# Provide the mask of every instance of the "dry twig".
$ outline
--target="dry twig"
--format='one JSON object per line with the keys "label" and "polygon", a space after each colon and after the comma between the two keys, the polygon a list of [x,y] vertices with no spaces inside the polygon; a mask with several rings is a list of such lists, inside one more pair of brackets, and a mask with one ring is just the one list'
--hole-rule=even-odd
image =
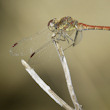
{"label": "dry twig", "polygon": [[67,110],[75,110],[71,107],[57,95],[46,83],[42,80],[34,70],[35,69],[33,69],[23,60],[21,60],[21,61],[23,65],[24,66],[25,66],[26,71],[29,73],[34,80],[46,93],[57,103],[62,107],[66,109]]}
{"label": "dry twig", "polygon": [[70,96],[75,108],[75,110],[82,110],[81,105],[79,105],[79,104],[76,97],[72,83],[70,72],[68,67],[66,59],[64,55],[64,53],[61,47],[58,42],[54,40],[54,43],[58,54],[63,68],[65,75],[65,77],[67,84],[68,89]]}

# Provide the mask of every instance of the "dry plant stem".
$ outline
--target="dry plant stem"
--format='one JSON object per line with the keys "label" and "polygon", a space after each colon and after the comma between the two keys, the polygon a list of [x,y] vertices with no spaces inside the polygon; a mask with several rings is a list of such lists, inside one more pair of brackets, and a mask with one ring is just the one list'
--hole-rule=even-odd
{"label": "dry plant stem", "polygon": [[64,71],[67,84],[67,85],[71,99],[74,105],[75,109],[76,110],[82,110],[81,105],[79,105],[79,104],[76,97],[72,83],[70,74],[66,59],[64,55],[64,53],[61,47],[58,42],[54,40],[54,43],[59,56],[62,66]]}
{"label": "dry plant stem", "polygon": [[59,104],[59,105],[67,110],[75,110],[71,107],[57,95],[46,83],[42,80],[34,70],[35,69],[33,69],[23,60],[21,60],[22,63],[26,70],[31,76],[40,87],[52,98],[55,102]]}

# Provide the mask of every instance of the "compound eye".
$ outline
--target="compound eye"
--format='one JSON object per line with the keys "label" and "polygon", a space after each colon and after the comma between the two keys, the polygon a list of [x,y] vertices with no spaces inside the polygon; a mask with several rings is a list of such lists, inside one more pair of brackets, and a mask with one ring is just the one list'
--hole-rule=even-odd
{"label": "compound eye", "polygon": [[48,22],[48,26],[49,26],[54,23],[51,22],[53,22],[53,19]]}
{"label": "compound eye", "polygon": [[57,25],[56,25],[58,21],[57,20],[56,18],[53,19],[48,22],[48,27],[50,31],[56,31],[57,27]]}

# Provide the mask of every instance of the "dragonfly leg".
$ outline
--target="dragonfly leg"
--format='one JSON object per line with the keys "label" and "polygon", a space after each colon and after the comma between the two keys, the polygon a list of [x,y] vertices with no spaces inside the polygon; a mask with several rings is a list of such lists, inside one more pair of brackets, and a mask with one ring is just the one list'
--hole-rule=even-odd
{"label": "dragonfly leg", "polygon": [[77,29],[75,36],[73,46],[75,46],[75,42],[77,38],[78,32],[78,31]]}
{"label": "dragonfly leg", "polygon": [[69,42],[69,41],[67,37],[64,38],[67,40],[68,44]]}
{"label": "dragonfly leg", "polygon": [[72,42],[73,40],[66,32],[66,36],[65,37],[69,38]]}
{"label": "dragonfly leg", "polygon": [[62,34],[58,34],[60,35],[57,37],[58,42],[59,40],[64,41],[66,40],[64,39],[66,38],[62,37]]}
{"label": "dragonfly leg", "polygon": [[66,50],[72,46],[74,45],[72,44],[66,48],[63,49],[64,52]]}

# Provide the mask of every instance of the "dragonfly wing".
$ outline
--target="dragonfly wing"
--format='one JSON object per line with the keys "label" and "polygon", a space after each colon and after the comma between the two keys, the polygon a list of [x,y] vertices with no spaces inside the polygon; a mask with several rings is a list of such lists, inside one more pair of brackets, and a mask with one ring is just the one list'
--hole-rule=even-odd
{"label": "dragonfly wing", "polygon": [[10,48],[10,53],[15,56],[20,56],[18,55],[22,56],[26,55],[30,55],[36,50],[41,47],[41,46],[47,42],[51,39],[51,34],[52,34],[48,29],[47,27],[46,29],[41,31],[41,32],[33,34],[32,36],[24,38],[13,45],[11,49]]}
{"label": "dragonfly wing", "polygon": [[51,54],[55,52],[54,47],[55,49],[53,41],[51,40],[49,41],[42,46],[31,54],[29,60],[28,61],[30,65],[35,66],[42,62],[45,62],[46,59],[48,61],[50,57],[53,57],[53,55]]}
{"label": "dragonfly wing", "polygon": [[73,44],[74,46],[78,44],[82,39],[82,31],[76,30],[75,36],[74,39],[74,43]]}

